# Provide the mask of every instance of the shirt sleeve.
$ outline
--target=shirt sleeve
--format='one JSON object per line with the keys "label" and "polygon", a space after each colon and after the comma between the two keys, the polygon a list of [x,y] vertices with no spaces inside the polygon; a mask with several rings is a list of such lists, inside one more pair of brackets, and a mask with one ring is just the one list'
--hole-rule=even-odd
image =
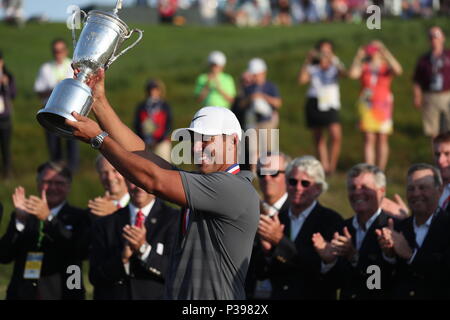
{"label": "shirt sleeve", "polygon": [[235,220],[246,208],[242,208],[242,203],[236,201],[247,194],[243,181],[238,177],[229,173],[221,172],[217,172],[209,174],[200,174],[181,171],[180,172],[187,201],[190,209],[194,211],[201,211],[216,215],[228,217]]}
{"label": "shirt sleeve", "polygon": [[37,77],[34,84],[34,91],[37,92],[41,92],[46,91],[51,89],[48,82],[46,72],[47,74],[46,70],[47,68],[45,64],[40,68],[40,69]]}

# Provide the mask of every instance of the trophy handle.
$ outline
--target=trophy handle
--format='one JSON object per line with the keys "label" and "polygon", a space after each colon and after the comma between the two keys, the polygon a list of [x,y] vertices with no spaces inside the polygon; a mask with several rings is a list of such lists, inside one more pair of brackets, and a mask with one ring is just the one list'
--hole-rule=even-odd
{"label": "trophy handle", "polygon": [[[77,42],[75,30],[76,28],[75,20],[77,15],[77,11],[75,11],[73,12],[72,23],[72,34],[73,46],[74,50],[75,50]],[[83,18],[83,25],[86,20],[87,16],[86,12],[82,10],[79,11]]]}
{"label": "trophy handle", "polygon": [[131,37],[134,31],[135,32],[139,33],[138,39],[132,44],[118,54],[117,55],[113,55],[106,65],[105,64],[105,69],[108,69],[111,64],[119,57],[124,54],[129,50],[135,46],[141,40],[143,36],[143,31],[139,29],[133,29],[130,33],[129,35],[124,38],[125,40]]}

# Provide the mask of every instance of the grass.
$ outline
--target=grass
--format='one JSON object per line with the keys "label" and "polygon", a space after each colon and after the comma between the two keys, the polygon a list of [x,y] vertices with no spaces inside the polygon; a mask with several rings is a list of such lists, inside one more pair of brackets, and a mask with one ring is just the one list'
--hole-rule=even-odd
{"label": "grass", "polygon": [[[340,24],[336,23],[298,26],[288,28],[276,27],[240,29],[232,26],[223,26],[211,28],[188,26],[183,28],[145,25],[135,26],[145,30],[143,41],[124,56],[119,58],[107,72],[107,93],[109,100],[125,123],[131,124],[134,107],[143,97],[144,82],[151,77],[162,78],[168,89],[168,100],[173,108],[175,128],[187,126],[193,114],[199,107],[192,96],[197,75],[205,69],[207,54],[213,50],[221,50],[227,54],[227,72],[233,75],[236,81],[250,58],[257,56],[264,58],[269,66],[268,78],[279,86],[284,102],[281,111],[280,138],[281,149],[291,155],[296,156],[313,153],[312,139],[304,124],[303,108],[306,88],[297,86],[296,75],[308,51],[318,39],[325,37],[335,41],[337,54],[348,67],[358,47],[373,39],[381,39],[402,64],[405,73],[393,81],[393,89],[395,100],[394,122],[395,132],[390,139],[391,153],[386,173],[388,177],[388,194],[398,193],[403,196],[406,170],[411,163],[432,161],[429,140],[423,136],[420,113],[413,108],[411,82],[414,67],[417,57],[426,51],[428,46],[425,31],[431,25],[438,24],[446,31],[450,30],[450,20],[446,19],[405,21],[399,20],[382,21],[382,30],[368,30],[364,24]],[[35,168],[48,158],[43,131],[35,119],[36,112],[41,108],[39,100],[32,90],[34,81],[40,65],[50,58],[50,43],[53,38],[62,36],[71,43],[69,30],[62,24],[30,25],[22,29],[0,25],[0,37],[6,63],[15,76],[18,86],[18,95],[14,105],[14,129],[12,145],[13,153],[14,179],[0,182],[0,200],[5,208],[5,215],[0,226],[0,234],[4,234],[12,210],[11,195],[16,186],[23,185],[29,193],[35,193]],[[330,190],[320,198],[323,204],[334,208],[346,217],[351,216],[351,211],[347,201],[344,182],[345,171],[353,165],[363,160],[361,133],[357,129],[357,114],[355,104],[359,89],[359,82],[343,78],[341,82],[342,109],[341,116],[344,133],[342,152],[339,164],[339,172],[329,180]],[[87,200],[103,193],[92,163],[97,153],[86,145],[81,145],[81,167],[75,177],[69,201],[76,206],[86,207]],[[11,265],[0,265],[0,298],[4,297],[7,284],[11,274]],[[86,284],[90,293],[92,289],[86,278]]]}

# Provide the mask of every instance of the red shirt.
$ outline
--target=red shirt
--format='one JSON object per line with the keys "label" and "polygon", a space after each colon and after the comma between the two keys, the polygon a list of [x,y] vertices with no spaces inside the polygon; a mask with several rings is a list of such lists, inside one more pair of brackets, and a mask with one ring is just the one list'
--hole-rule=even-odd
{"label": "red shirt", "polygon": [[[420,85],[421,89],[426,92],[442,92],[450,90],[450,50],[447,49],[443,51],[442,55],[440,60],[442,61],[439,65],[435,67],[435,72],[433,75],[433,66],[431,54],[430,52],[420,57],[417,63],[413,79],[414,82]],[[436,75],[437,72],[442,79],[442,85],[440,86],[440,90],[432,90],[431,86],[433,79]]]}

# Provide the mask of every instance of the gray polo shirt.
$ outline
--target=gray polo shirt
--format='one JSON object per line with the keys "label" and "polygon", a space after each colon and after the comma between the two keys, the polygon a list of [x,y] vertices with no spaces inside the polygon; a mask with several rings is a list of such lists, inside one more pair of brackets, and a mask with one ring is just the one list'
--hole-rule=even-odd
{"label": "gray polo shirt", "polygon": [[217,172],[209,174],[190,173],[181,171],[181,176],[190,212],[186,235],[182,236],[181,229],[175,246],[166,281],[166,299],[245,299],[244,284],[250,259],[253,243],[259,220],[259,197],[251,183],[253,176],[250,171],[242,171],[235,175],[225,172]]}

